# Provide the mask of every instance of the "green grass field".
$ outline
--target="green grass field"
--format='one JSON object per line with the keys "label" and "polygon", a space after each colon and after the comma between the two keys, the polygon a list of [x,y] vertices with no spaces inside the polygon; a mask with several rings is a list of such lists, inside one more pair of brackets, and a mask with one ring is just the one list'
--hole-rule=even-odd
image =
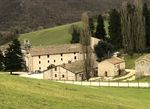
{"label": "green grass field", "polygon": [[[21,42],[22,44],[24,40],[30,40],[30,41],[33,47],[34,46],[45,46],[53,44],[66,44],[70,43],[71,39],[71,34],[69,34],[69,30],[71,26],[71,25],[75,24],[80,26],[81,24],[81,22],[76,22],[78,23],[74,23],[60,26],[54,27],[55,28],[45,29],[41,30],[20,35],[19,39]],[[108,23],[106,20],[105,23],[106,32],[108,35]]]}
{"label": "green grass field", "polygon": [[128,55],[125,55],[126,68],[129,69],[134,69],[135,67],[135,61],[141,56],[143,55],[141,54],[134,54],[132,57]]}
{"label": "green grass field", "polygon": [[150,109],[150,89],[146,89],[126,88],[117,88],[91,87],[86,87],[57,83],[49,81],[40,80],[24,78],[19,77],[15,76],[5,75],[1,74],[0,77],[0,109]]}
{"label": "green grass field", "polygon": [[65,25],[60,26],[48,29],[45,29],[37,31],[24,34],[21,34],[19,38],[19,39],[21,42],[22,44],[24,40],[30,40],[31,44],[34,46],[44,46],[54,44],[65,44],[70,43],[71,39],[71,35],[69,33],[69,29],[71,25],[75,24],[79,25],[81,23],[78,23],[80,22],[76,23]]}

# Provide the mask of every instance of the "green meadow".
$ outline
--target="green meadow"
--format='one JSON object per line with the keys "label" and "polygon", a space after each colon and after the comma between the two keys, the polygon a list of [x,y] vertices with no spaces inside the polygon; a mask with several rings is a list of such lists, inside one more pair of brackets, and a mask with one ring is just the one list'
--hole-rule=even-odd
{"label": "green meadow", "polygon": [[94,87],[90,87],[71,85],[63,84],[45,80],[39,80],[26,78],[22,78],[17,76],[12,76],[4,74],[0,74],[0,109],[150,109],[150,89],[126,88]]}
{"label": "green meadow", "polygon": [[76,22],[78,23],[67,24],[67,25],[58,26],[53,28],[45,29],[41,30],[28,33],[24,34],[21,34],[19,38],[19,39],[21,42],[22,44],[24,40],[30,40],[30,41],[33,47],[34,46],[45,46],[55,44],[66,44],[70,43],[71,39],[71,33],[70,35],[69,30],[71,26],[71,25],[76,24],[76,25],[80,25],[80,22]]}

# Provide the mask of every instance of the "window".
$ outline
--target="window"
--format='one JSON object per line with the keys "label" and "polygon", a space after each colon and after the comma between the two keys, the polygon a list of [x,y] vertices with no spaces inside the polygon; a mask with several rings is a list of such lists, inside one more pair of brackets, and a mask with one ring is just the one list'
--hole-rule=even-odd
{"label": "window", "polygon": [[55,67],[55,71],[57,71],[57,67]]}
{"label": "window", "polygon": [[50,63],[49,59],[48,62],[49,63]]}
{"label": "window", "polygon": [[74,59],[76,60],[77,58],[75,55]]}
{"label": "window", "polygon": [[41,64],[41,61],[39,61],[39,64]]}
{"label": "window", "polygon": [[56,60],[53,61],[56,62]]}
{"label": "window", "polygon": [[41,57],[42,56],[39,56],[39,60]]}
{"label": "window", "polygon": [[74,56],[76,53],[75,51]]}
{"label": "window", "polygon": [[62,75],[62,78],[66,77],[64,76],[66,75]]}
{"label": "window", "polygon": [[63,56],[63,54],[60,55]]}
{"label": "window", "polygon": [[39,70],[41,70],[41,67],[39,67]]}
{"label": "window", "polygon": [[55,77],[57,77],[57,74],[55,74]]}
{"label": "window", "polygon": [[63,58],[61,58],[61,61],[63,61]]}
{"label": "window", "polygon": [[47,55],[47,58],[49,58],[49,55]]}

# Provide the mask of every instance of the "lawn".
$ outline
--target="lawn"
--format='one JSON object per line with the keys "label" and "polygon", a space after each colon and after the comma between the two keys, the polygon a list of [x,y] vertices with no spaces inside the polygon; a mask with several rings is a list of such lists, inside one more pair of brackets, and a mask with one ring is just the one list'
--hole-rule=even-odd
{"label": "lawn", "polygon": [[127,55],[125,55],[126,69],[134,69],[135,67],[135,61],[141,56],[143,55],[141,54],[134,54],[133,56]]}
{"label": "lawn", "polygon": [[32,79],[17,77],[18,76],[2,75],[4,74],[0,75],[0,109],[150,109],[150,89],[125,88],[117,88],[91,87],[86,87],[57,83],[49,81]]}
{"label": "lawn", "polygon": [[[30,41],[33,47],[34,46],[45,46],[55,44],[69,44],[71,40],[71,33],[70,35],[69,30],[70,28],[72,24],[73,26],[73,24],[81,26],[81,22],[76,22],[78,23],[74,23],[60,26],[54,27],[55,28],[45,29],[41,30],[20,35],[19,39],[23,45],[24,40],[30,40]],[[105,21],[105,26],[106,32],[108,35],[108,25],[109,27],[108,21]]]}

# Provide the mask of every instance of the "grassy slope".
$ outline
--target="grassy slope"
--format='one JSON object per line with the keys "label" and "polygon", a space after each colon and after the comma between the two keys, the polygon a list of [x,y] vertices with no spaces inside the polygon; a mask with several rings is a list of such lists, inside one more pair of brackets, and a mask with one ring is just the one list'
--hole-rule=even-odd
{"label": "grassy slope", "polygon": [[[69,25],[64,25],[48,29],[45,29],[29,33],[23,34],[22,34],[19,39],[23,44],[23,41],[27,39],[30,40],[32,45],[35,46],[44,46],[52,44],[65,44],[70,43],[71,37],[71,35],[69,33],[69,29],[72,24],[67,24]],[[75,24],[81,24],[79,23],[72,23]]]}
{"label": "grassy slope", "polygon": [[[45,29],[33,32],[20,35],[19,41],[20,40],[23,44],[23,41],[27,39],[30,40],[32,45],[35,46],[41,46],[39,45],[44,46],[54,44],[66,44],[70,43],[71,39],[71,35],[69,33],[69,29],[72,24],[68,24],[66,25],[60,26],[48,29]],[[105,26],[106,32],[108,35],[108,23],[109,22],[105,21]],[[81,23],[77,22],[79,23],[72,23],[74,24],[81,25]]]}
{"label": "grassy slope", "polygon": [[149,109],[150,107],[150,96],[149,89],[142,89],[126,88],[128,89],[120,88],[112,88],[86,87],[78,86],[56,83],[48,81],[38,80],[33,79],[21,78],[14,76],[4,75],[0,75],[0,109]]}

